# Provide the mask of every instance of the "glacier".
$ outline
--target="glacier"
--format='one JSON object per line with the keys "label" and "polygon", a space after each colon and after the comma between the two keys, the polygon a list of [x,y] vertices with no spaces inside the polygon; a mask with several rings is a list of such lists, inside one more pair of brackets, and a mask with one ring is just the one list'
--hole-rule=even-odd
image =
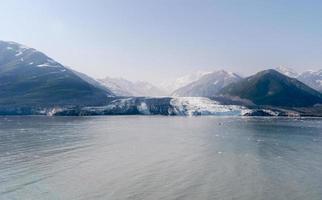
{"label": "glacier", "polygon": [[188,116],[201,115],[227,115],[231,116],[232,115],[239,116],[248,109],[242,106],[234,105],[222,105],[218,102],[205,97],[176,97],[171,99],[170,104],[172,106],[173,110],[172,110],[175,115],[184,115]]}
{"label": "glacier", "polygon": [[180,116],[194,116],[207,115],[230,116],[241,116],[252,111],[243,106],[235,105],[223,105],[218,102],[205,97],[160,97],[156,98],[144,97],[129,97],[127,98],[116,98],[112,99],[104,106],[90,106],[78,108],[68,108],[51,110],[50,115],[157,115]]}

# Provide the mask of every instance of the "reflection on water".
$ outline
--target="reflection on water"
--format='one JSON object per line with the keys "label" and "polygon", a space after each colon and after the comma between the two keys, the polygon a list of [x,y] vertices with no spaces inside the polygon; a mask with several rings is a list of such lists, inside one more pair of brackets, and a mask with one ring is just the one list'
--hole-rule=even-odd
{"label": "reflection on water", "polygon": [[206,117],[117,116],[101,117],[1,117],[0,123],[0,199],[143,199],[270,199],[322,199],[322,120],[316,119],[239,118]]}

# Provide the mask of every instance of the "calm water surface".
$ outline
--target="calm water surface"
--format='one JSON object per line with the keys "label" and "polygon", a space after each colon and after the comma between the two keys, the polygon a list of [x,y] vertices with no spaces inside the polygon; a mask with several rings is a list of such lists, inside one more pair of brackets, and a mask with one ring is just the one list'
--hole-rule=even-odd
{"label": "calm water surface", "polygon": [[245,200],[254,199],[277,200],[281,199],[322,200],[322,120],[314,119],[241,118],[207,117],[114,116],[99,117],[0,117],[0,199],[63,199],[72,200],[77,199],[150,200],[195,199]]}

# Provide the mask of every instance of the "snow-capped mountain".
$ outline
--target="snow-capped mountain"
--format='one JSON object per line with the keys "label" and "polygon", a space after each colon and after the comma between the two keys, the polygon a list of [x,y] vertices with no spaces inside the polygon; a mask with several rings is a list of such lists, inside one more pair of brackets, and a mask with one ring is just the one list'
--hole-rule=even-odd
{"label": "snow-capped mountain", "polygon": [[193,82],[198,80],[199,79],[203,76],[212,72],[197,71],[197,72],[180,77],[175,80],[171,82],[165,82],[160,86],[170,94],[176,90],[189,84]]}
{"label": "snow-capped mountain", "polygon": [[300,74],[297,78],[297,79],[311,87],[316,90],[322,92],[322,70],[312,71],[314,70],[309,70]]}
{"label": "snow-capped mountain", "polygon": [[122,78],[115,78],[105,77],[107,78],[97,80],[100,82],[100,83],[109,89],[115,94],[118,96],[165,96],[166,92],[150,83],[142,81],[133,82]]}
{"label": "snow-capped mountain", "polygon": [[114,96],[112,92],[108,90],[103,90],[84,80],[72,71],[41,52],[36,50],[14,42],[10,42],[0,41],[0,105],[10,106],[11,105],[30,105],[34,106],[49,105],[87,105],[100,104],[106,101],[107,96]]}
{"label": "snow-capped mountain", "polygon": [[234,73],[225,71],[223,70],[218,70],[220,71],[215,71],[211,73],[206,74],[202,76],[197,80],[191,83],[176,90],[171,94],[174,96],[189,97],[208,97],[216,95],[222,88],[230,84],[238,81],[241,80],[241,77]]}
{"label": "snow-capped mountain", "polygon": [[304,83],[314,89],[318,91],[322,92],[322,70],[318,70],[316,71],[312,70],[308,70],[301,73],[299,73],[294,70],[290,68],[284,67],[279,67],[275,69],[277,70],[277,71],[287,76],[292,78],[296,78],[300,81]]}
{"label": "snow-capped mountain", "polygon": [[297,78],[299,75],[300,74],[293,69],[286,67],[278,67],[276,68],[275,69],[275,70],[289,77],[293,78]]}

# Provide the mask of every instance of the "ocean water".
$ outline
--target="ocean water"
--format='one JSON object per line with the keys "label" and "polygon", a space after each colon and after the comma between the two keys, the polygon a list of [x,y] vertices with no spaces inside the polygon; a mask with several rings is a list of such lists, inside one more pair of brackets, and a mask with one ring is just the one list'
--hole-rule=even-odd
{"label": "ocean water", "polygon": [[206,199],[235,200],[263,199],[268,200],[293,199],[322,200],[322,119],[254,118],[228,117],[176,117],[154,116],[101,116],[99,117],[0,117],[0,199],[56,199],[76,200],[80,199],[143,200],[165,200],[182,199],[201,200]]}

